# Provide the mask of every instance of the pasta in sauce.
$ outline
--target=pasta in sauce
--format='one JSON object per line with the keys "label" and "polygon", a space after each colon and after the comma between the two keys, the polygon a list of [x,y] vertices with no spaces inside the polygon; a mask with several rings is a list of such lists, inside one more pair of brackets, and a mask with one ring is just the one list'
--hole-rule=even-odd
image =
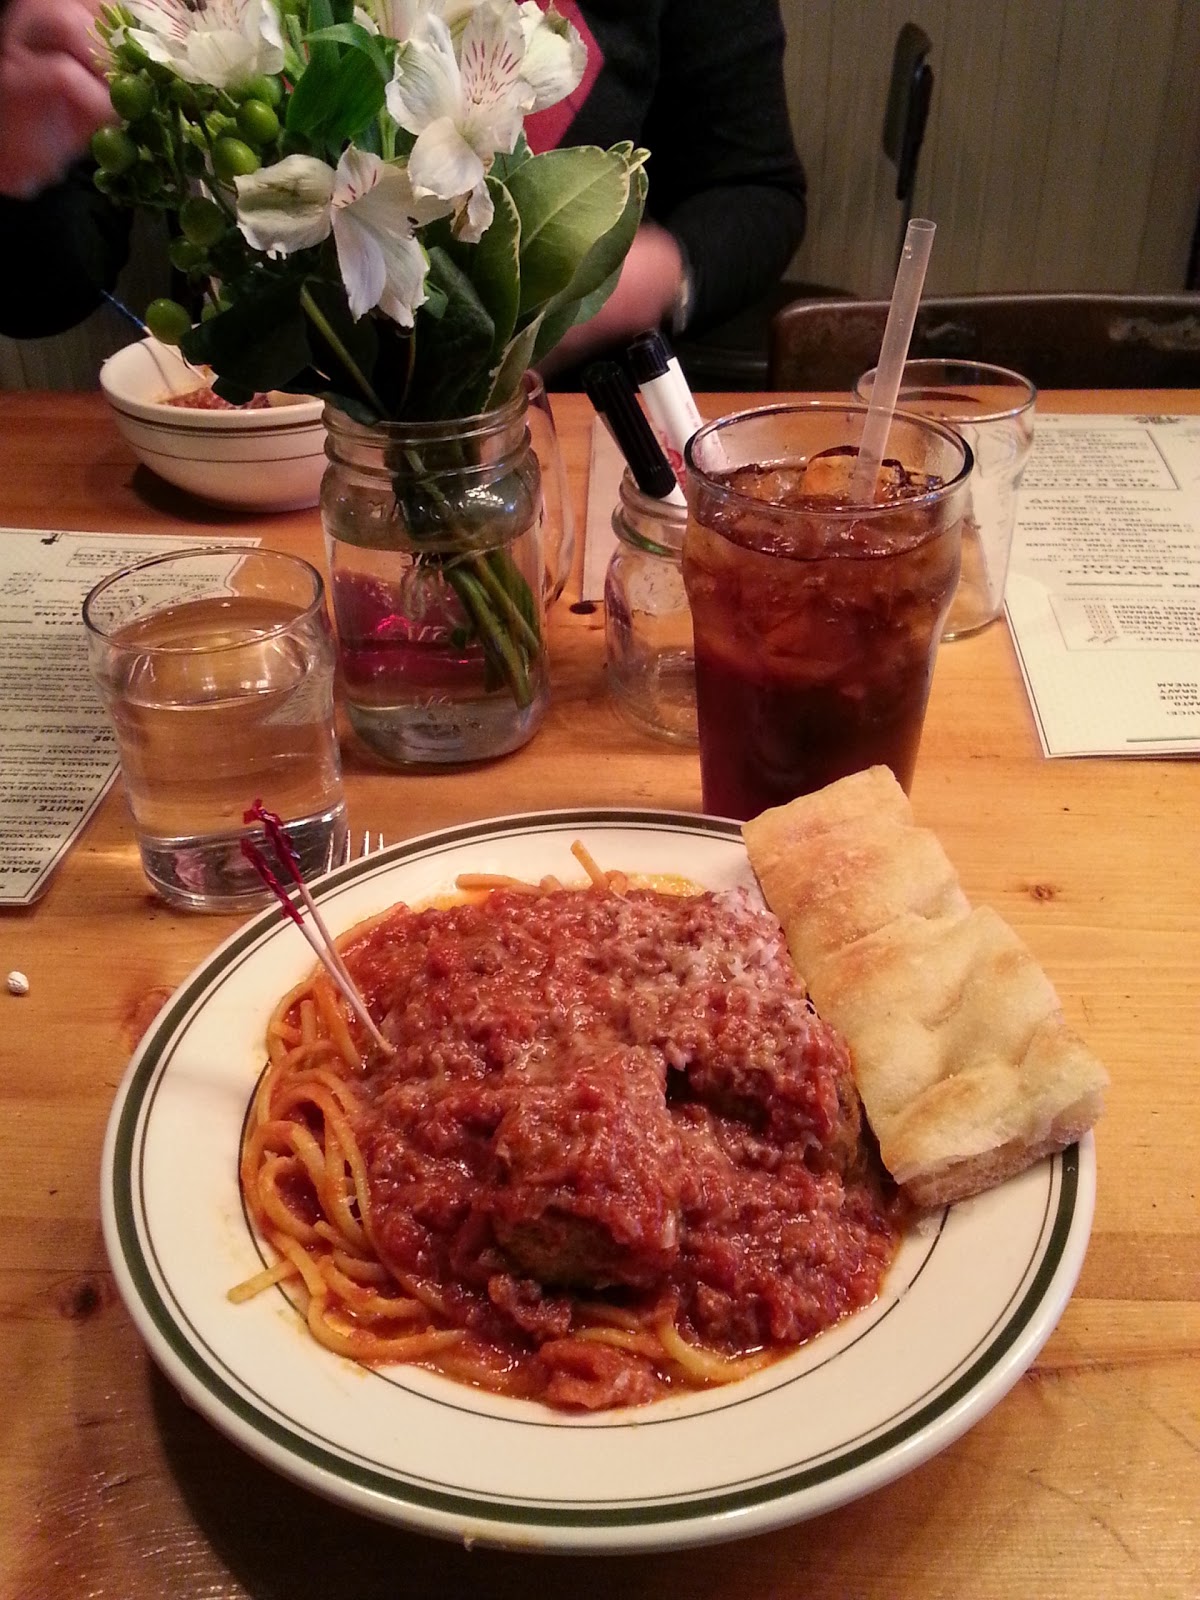
{"label": "pasta in sauce", "polygon": [[238,1299],[281,1281],[303,1306],[312,1334],[332,1350],[367,1363],[418,1362],[474,1385],[572,1410],[644,1404],[669,1392],[742,1378],[874,1298],[895,1250],[903,1217],[866,1134],[843,1042],[816,1015],[794,973],[777,922],[740,892],[684,894],[632,887],[614,873],[583,889],[501,884],[444,907],[396,908],[339,941],[346,962],[395,1055],[374,1048],[322,972],[282,999],[269,1027],[268,1062],[245,1128],[240,1176],[249,1214],[279,1260],[233,1293]]}

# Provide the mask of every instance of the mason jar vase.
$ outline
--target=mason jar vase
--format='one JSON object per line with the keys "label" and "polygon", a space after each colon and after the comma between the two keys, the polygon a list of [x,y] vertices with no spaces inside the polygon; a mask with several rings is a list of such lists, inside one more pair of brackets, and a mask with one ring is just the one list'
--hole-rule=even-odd
{"label": "mason jar vase", "polygon": [[548,701],[548,669],[545,644],[540,476],[526,423],[527,396],[524,390],[495,411],[457,420],[363,424],[330,407],[326,413],[328,466],[322,483],[321,509],[339,648],[340,688],[349,722],[362,741],[385,762],[401,767],[472,762],[503,755],[527,743],[542,721]]}

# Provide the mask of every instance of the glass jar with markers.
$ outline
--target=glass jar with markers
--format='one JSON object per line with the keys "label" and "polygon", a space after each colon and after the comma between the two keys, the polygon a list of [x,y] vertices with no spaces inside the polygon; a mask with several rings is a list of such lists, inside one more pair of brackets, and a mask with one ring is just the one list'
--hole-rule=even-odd
{"label": "glass jar with markers", "polygon": [[677,743],[698,742],[691,615],[682,576],[682,547],[687,524],[687,503],[678,480],[685,444],[702,421],[679,365],[659,332],[640,334],[625,352],[628,370],[609,360],[596,361],[584,372],[584,388],[627,463],[611,521],[617,542],[605,577],[606,661],[609,686],[620,708],[640,729]]}
{"label": "glass jar with markers", "polygon": [[606,670],[610,689],[621,710],[641,729],[673,742],[696,743],[697,731],[691,615],[682,576],[682,547],[687,524],[687,505],[652,496],[639,488],[628,470],[622,478],[612,523],[617,542],[608,567],[605,588]]}

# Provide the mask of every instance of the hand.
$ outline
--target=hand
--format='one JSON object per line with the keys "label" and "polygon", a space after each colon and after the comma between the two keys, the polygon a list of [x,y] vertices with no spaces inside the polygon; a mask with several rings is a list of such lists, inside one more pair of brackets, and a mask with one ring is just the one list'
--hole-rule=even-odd
{"label": "hand", "polygon": [[96,42],[91,30],[101,0],[11,0],[0,12],[0,194],[26,199],[61,179],[70,165],[86,152],[91,135],[100,126],[115,119],[103,76],[94,58]]}
{"label": "hand", "polygon": [[617,286],[601,310],[587,322],[575,325],[539,364],[543,374],[552,376],[598,351],[647,330],[657,328],[671,310],[683,280],[684,263],[679,244],[671,233],[654,222],[642,223],[624,262]]}

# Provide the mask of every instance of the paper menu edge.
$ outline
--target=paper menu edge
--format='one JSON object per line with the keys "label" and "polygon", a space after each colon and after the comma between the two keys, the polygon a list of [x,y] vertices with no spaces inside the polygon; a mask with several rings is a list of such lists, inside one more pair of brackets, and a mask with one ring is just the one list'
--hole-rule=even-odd
{"label": "paper menu edge", "polygon": [[592,423],[589,459],[587,501],[584,529],[584,556],[581,584],[581,600],[600,603],[603,599],[608,565],[617,542],[612,526],[612,514],[618,502],[619,485],[625,468],[624,459],[601,419],[595,416]]}

